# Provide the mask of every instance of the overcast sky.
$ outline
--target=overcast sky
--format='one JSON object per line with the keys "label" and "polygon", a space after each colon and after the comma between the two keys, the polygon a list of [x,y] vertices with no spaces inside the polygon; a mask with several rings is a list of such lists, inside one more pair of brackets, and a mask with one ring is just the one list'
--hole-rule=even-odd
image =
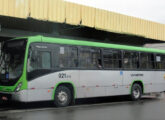
{"label": "overcast sky", "polygon": [[106,10],[116,12],[127,15],[132,16],[133,16],[149,20],[165,24],[165,0],[67,0],[65,1],[69,1],[85,5],[90,6],[97,8],[105,9]]}

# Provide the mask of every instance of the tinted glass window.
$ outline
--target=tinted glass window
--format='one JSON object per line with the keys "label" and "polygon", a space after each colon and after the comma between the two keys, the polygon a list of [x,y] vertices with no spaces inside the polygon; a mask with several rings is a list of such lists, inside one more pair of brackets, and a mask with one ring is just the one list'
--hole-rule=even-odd
{"label": "tinted glass window", "polygon": [[91,57],[90,50],[89,48],[81,48],[80,53],[80,64],[79,62],[80,66],[80,67],[87,68],[91,66],[92,61]]}
{"label": "tinted glass window", "polygon": [[76,47],[66,46],[56,46],[55,62],[55,66],[59,68],[68,68],[77,67],[78,63],[78,49]]}
{"label": "tinted glass window", "polygon": [[109,69],[114,68],[121,68],[122,64],[121,66],[122,62],[121,55],[121,51],[113,50],[104,50],[103,54],[104,66],[106,68],[111,68]]}
{"label": "tinted glass window", "polygon": [[69,47],[68,50],[68,66],[71,67],[77,67],[78,65],[78,49],[75,47]]}
{"label": "tinted glass window", "polygon": [[158,55],[155,55],[155,68],[158,69],[165,69],[165,55],[163,55],[159,54],[160,55],[156,54]]}
{"label": "tinted glass window", "polygon": [[141,53],[140,56],[140,62],[141,60],[140,64],[140,68],[145,69],[149,68],[147,67],[148,65],[147,66],[148,58],[147,53]]}
{"label": "tinted glass window", "polygon": [[85,68],[89,68],[93,69],[100,68],[102,67],[101,62],[101,54],[100,50],[92,48],[84,48],[86,47],[80,49],[80,67]]}
{"label": "tinted glass window", "polygon": [[63,68],[69,67],[68,66],[68,47],[60,46],[58,49],[59,53],[58,51],[58,59],[57,57],[58,61],[58,67]]}
{"label": "tinted glass window", "polygon": [[154,69],[155,68],[155,64],[154,60],[155,62],[154,54],[146,53],[141,53],[140,56],[140,64],[141,62],[140,67],[143,69]]}
{"label": "tinted glass window", "polygon": [[155,55],[155,68],[158,69],[162,69],[163,65],[162,67],[162,56],[160,55]]}
{"label": "tinted glass window", "polygon": [[51,67],[51,53],[49,52],[40,52],[41,58],[42,61],[40,62],[42,62],[41,65],[43,69],[50,69]]}
{"label": "tinted glass window", "polygon": [[103,55],[104,65],[105,68],[114,68],[113,59],[113,51],[104,51]]}
{"label": "tinted glass window", "polygon": [[123,64],[124,68],[125,68],[128,69],[126,68],[131,69],[135,69],[139,68],[139,58],[138,53],[135,52],[125,51],[123,55]]}
{"label": "tinted glass window", "polygon": [[165,55],[161,55],[162,67],[162,69],[165,69]]}
{"label": "tinted glass window", "polygon": [[154,69],[155,67],[155,59],[154,54],[148,54],[149,60],[148,64],[149,68],[148,66],[149,69]]}
{"label": "tinted glass window", "polygon": [[30,59],[28,59],[28,65],[29,63],[28,68],[28,72],[35,71],[36,70],[47,69],[51,69],[51,53],[50,52],[42,51],[32,51],[32,53],[30,57]]}
{"label": "tinted glass window", "polygon": [[92,58],[91,63],[91,67],[96,68],[102,68],[101,54],[101,51],[98,49],[91,49],[91,60]]}

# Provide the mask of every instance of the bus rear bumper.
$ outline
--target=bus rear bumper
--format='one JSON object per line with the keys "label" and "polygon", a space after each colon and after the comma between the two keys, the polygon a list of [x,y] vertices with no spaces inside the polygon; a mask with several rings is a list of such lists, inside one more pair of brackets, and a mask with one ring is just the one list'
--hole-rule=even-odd
{"label": "bus rear bumper", "polygon": [[24,102],[28,102],[28,96],[27,98],[28,94],[27,90],[21,90],[23,91],[15,92],[0,92],[0,100],[7,101],[13,101]]}

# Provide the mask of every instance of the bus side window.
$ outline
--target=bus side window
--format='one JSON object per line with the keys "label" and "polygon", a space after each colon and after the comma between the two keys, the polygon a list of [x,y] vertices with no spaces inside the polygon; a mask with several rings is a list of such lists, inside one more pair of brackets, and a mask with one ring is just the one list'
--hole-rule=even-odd
{"label": "bus side window", "polygon": [[110,50],[112,49],[108,50],[104,50],[103,54],[104,66],[105,68],[110,69],[117,69],[122,67],[122,59],[121,54],[122,56],[121,51],[115,50]]}
{"label": "bus side window", "polygon": [[102,68],[101,56],[101,52],[100,49],[92,48],[82,47],[80,50],[80,55],[79,59],[80,57],[79,61],[80,59],[79,65],[80,67],[85,68],[93,69],[97,69],[100,68],[98,69]]}
{"label": "bus side window", "polygon": [[47,69],[51,69],[51,53],[46,51],[33,51],[29,60],[28,61],[29,65],[28,66],[28,72],[35,71],[33,70]]}
{"label": "bus side window", "polygon": [[165,69],[165,55],[161,55],[162,61],[162,69]]}
{"label": "bus side window", "polygon": [[128,68],[126,69],[131,68],[132,68],[131,59],[131,53],[129,52],[124,52],[123,59],[124,57],[123,62],[124,68]]}
{"label": "bus side window", "polygon": [[153,53],[149,53],[148,56],[149,57],[148,61],[149,65],[148,64],[149,67],[147,68],[152,69],[156,68],[155,67],[155,58]]}
{"label": "bus side window", "polygon": [[122,66],[122,55],[121,51],[117,50],[113,50],[113,58],[114,64],[114,68],[121,68]]}
{"label": "bus side window", "polygon": [[103,56],[104,68],[109,69],[107,68],[112,68],[110,69],[114,68],[113,59],[113,53],[110,49],[109,51],[107,50],[103,52]]}
{"label": "bus side window", "polygon": [[91,59],[92,60],[91,58],[90,49],[85,47],[83,49],[83,46],[80,50],[79,61],[79,66],[83,68],[91,68],[91,61],[92,63]]}
{"label": "bus side window", "polygon": [[157,54],[156,56],[155,54],[155,68],[158,69],[162,69],[162,56]]}
{"label": "bus side window", "polygon": [[30,72],[34,71],[37,67],[38,65],[38,58],[37,60],[38,56],[38,53],[35,49],[34,51],[30,51],[29,53],[28,64],[27,71]]}
{"label": "bus side window", "polygon": [[155,61],[154,54],[148,53],[141,53],[140,55],[141,65],[140,63],[140,68],[145,69],[154,69],[155,67]]}
{"label": "bus side window", "polygon": [[[60,46],[58,47],[58,55],[56,57],[58,59],[57,67],[59,67],[59,68],[67,68],[68,67],[68,59],[67,59],[68,58],[68,47],[65,46]],[[58,57],[57,57],[58,56]]]}
{"label": "bus side window", "polygon": [[139,56],[137,52],[125,51],[123,56],[124,58],[123,62],[124,66],[124,68],[129,69],[135,69],[139,68]]}
{"label": "bus side window", "polygon": [[78,49],[75,47],[69,47],[68,52],[68,67],[73,68],[78,66]]}
{"label": "bus side window", "polygon": [[55,61],[55,67],[60,68],[74,68],[78,66],[78,49],[76,47],[68,46],[56,46]]}
{"label": "bus side window", "polygon": [[148,59],[147,53],[140,53],[140,60],[141,60],[140,64],[140,68],[143,69],[147,69],[147,65]]}
{"label": "bus side window", "polygon": [[102,67],[101,54],[101,50],[99,49],[91,49],[91,58],[92,56],[91,60],[92,58],[91,65],[93,68],[97,68],[101,69]]}
{"label": "bus side window", "polygon": [[51,69],[51,53],[50,52],[42,51],[41,53],[40,51],[41,61],[41,68],[44,69]]}

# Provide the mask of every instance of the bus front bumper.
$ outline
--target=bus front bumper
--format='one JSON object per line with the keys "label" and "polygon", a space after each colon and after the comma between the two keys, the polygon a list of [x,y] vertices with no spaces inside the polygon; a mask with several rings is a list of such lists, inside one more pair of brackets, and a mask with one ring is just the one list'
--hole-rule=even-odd
{"label": "bus front bumper", "polygon": [[13,101],[24,102],[28,102],[27,96],[28,96],[27,92],[28,94],[27,90],[21,90],[23,91],[15,92],[0,92],[0,100],[5,101]]}

